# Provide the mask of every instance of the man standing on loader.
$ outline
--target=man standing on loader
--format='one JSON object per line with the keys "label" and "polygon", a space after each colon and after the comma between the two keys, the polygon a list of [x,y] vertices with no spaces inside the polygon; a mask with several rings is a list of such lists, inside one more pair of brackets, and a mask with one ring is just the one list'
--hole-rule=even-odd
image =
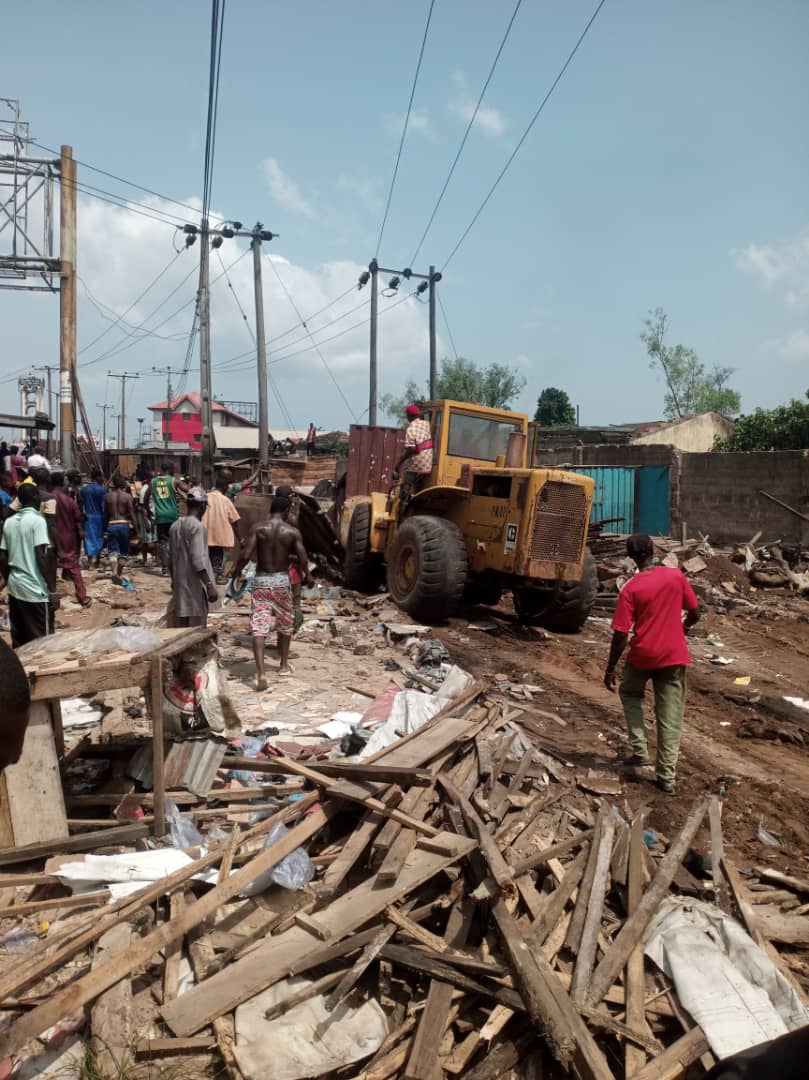
{"label": "man standing on loader", "polygon": [[395,468],[393,478],[398,480],[398,474],[403,464],[407,461],[407,470],[404,477],[404,483],[411,494],[415,492],[423,481],[423,478],[431,473],[433,466],[433,449],[432,434],[429,422],[421,417],[421,408],[416,404],[409,404],[405,410],[408,421],[405,436],[405,450]]}

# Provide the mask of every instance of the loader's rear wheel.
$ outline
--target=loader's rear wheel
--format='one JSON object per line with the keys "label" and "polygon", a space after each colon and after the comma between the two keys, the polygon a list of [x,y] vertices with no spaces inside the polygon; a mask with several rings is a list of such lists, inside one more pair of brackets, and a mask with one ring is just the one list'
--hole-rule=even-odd
{"label": "loader's rear wheel", "polygon": [[580,581],[560,583],[555,589],[548,591],[527,588],[515,589],[513,598],[515,609],[522,621],[542,626],[551,631],[561,633],[574,633],[580,630],[591,613],[598,588],[598,582],[595,559],[588,549],[585,555]]}
{"label": "loader's rear wheel", "polygon": [[382,576],[381,556],[371,551],[372,508],[369,502],[357,504],[352,514],[347,538],[344,567],[344,578],[348,587],[360,591],[373,592],[381,582]]}
{"label": "loader's rear wheel", "polygon": [[388,554],[387,579],[388,590],[395,603],[416,619],[423,622],[439,622],[449,617],[457,608],[462,596],[467,574],[467,559],[463,538],[457,526],[445,519],[424,515],[416,515],[405,520],[397,532]]}

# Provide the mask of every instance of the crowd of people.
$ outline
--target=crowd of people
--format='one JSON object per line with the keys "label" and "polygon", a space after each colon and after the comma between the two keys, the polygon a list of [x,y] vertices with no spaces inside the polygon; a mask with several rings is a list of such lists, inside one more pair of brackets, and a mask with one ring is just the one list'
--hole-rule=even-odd
{"label": "crowd of people", "polygon": [[[98,468],[84,478],[78,470],[52,465],[34,444],[23,449],[0,442],[0,576],[8,594],[8,614],[12,645],[14,649],[52,632],[60,600],[57,590],[58,572],[72,584],[78,604],[87,609],[92,603],[83,572],[98,572],[105,551],[114,584],[127,585],[124,571],[129,557],[139,557],[141,564],[170,579],[165,623],[171,627],[206,627],[209,609],[220,602],[218,586],[228,584],[231,594],[251,590],[251,628],[259,689],[266,689],[265,640],[272,632],[278,632],[279,676],[290,675],[289,649],[292,636],[302,623],[300,596],[302,582],[311,583],[307,556],[297,524],[298,498],[291,486],[276,490],[267,518],[244,531],[234,497],[256,484],[259,469],[243,481],[235,481],[230,470],[221,468],[211,492],[175,474],[174,465],[166,462],[153,477],[147,471],[128,479],[117,473],[106,483]],[[256,574],[247,581],[242,574],[252,562]],[[225,563],[232,552],[234,561],[227,576]]]}

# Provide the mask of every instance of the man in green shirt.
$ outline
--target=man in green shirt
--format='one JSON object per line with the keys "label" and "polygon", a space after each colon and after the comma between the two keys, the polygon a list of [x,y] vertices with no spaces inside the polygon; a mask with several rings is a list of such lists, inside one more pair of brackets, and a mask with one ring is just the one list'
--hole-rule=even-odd
{"label": "man in green shirt", "polygon": [[169,571],[169,532],[173,523],[179,519],[179,507],[178,492],[185,492],[189,489],[184,482],[176,479],[174,475],[175,469],[173,464],[165,463],[160,473],[152,479],[146,502],[146,511],[152,515],[160,551],[161,571],[165,577]]}
{"label": "man in green shirt", "polygon": [[23,484],[18,491],[20,510],[5,522],[0,547],[0,572],[8,585],[9,599],[9,616],[12,644],[15,648],[53,632],[53,609],[57,602],[56,591],[56,552],[50,541],[46,521],[39,513],[40,496],[35,485]]}

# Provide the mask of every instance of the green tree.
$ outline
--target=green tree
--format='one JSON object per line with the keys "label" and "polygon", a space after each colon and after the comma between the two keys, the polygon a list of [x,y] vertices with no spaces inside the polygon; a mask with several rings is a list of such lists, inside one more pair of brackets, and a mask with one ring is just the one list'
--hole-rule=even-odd
{"label": "green tree", "polygon": [[[436,393],[437,399],[446,399],[479,404],[495,408],[507,408],[525,387],[527,381],[521,374],[506,365],[494,363],[482,368],[462,357],[453,360],[443,358],[437,380]],[[401,419],[407,403],[429,399],[429,386],[420,387],[412,378],[407,383],[403,394],[382,394],[380,401],[384,413],[392,418]]]}
{"label": "green tree", "polygon": [[575,410],[566,391],[553,387],[547,387],[542,390],[538,399],[534,419],[545,427],[555,427],[573,425],[576,421]]}
{"label": "green tree", "polygon": [[[809,448],[809,401],[793,399],[788,403],[770,410],[757,409],[751,414],[739,417],[735,422],[733,433],[726,439],[717,438],[713,447],[714,451],[744,451],[803,450]],[[809,399],[809,389],[805,395]]]}
{"label": "green tree", "polygon": [[646,346],[651,369],[663,371],[668,389],[664,399],[664,415],[670,419],[692,413],[715,411],[727,416],[738,414],[741,404],[740,394],[726,385],[736,369],[716,365],[708,372],[693,349],[682,345],[667,345],[664,340],[669,322],[668,317],[661,307],[649,312],[640,337]]}

